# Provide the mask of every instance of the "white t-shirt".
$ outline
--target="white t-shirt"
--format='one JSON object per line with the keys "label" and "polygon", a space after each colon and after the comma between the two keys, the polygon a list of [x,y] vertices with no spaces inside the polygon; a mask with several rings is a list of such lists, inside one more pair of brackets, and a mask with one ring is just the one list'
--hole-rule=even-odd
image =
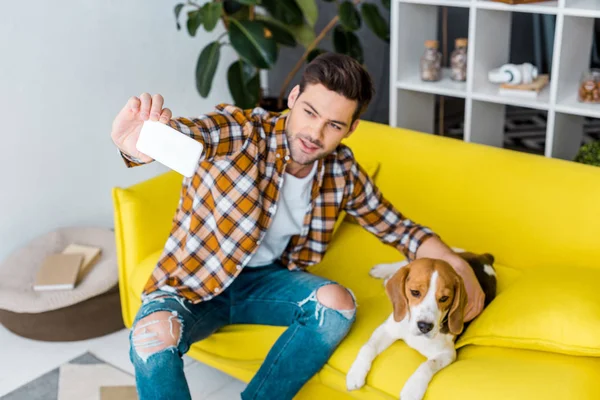
{"label": "white t-shirt", "polygon": [[270,264],[281,256],[292,236],[301,233],[306,213],[310,203],[313,178],[316,172],[317,162],[315,161],[312,170],[306,177],[298,178],[290,174],[285,174],[283,178],[283,184],[274,217],[258,248],[246,266],[253,267],[264,266]]}

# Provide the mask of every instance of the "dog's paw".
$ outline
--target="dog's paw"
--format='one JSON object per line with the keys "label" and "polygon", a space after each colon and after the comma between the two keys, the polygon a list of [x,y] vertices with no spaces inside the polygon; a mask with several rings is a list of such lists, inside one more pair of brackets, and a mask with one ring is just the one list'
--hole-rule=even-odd
{"label": "dog's paw", "polygon": [[349,391],[354,390],[360,389],[365,383],[366,377],[368,373],[368,369],[361,365],[360,366],[360,362],[355,362],[351,367],[346,377],[346,386]]}
{"label": "dog's paw", "polygon": [[374,278],[381,279],[385,279],[390,277],[402,267],[408,264],[407,260],[395,263],[390,263],[378,264],[371,268],[369,275]]}
{"label": "dog's paw", "polygon": [[413,375],[408,379],[403,388],[400,394],[400,400],[422,400],[424,396],[427,389],[427,384],[424,384],[417,376]]}

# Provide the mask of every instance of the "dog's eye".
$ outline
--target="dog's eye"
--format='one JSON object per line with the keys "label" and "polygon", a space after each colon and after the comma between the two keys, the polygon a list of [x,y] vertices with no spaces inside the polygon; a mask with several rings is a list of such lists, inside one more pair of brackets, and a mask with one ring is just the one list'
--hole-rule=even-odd
{"label": "dog's eye", "polygon": [[444,296],[440,298],[439,301],[442,302],[446,302],[449,298],[448,296]]}
{"label": "dog's eye", "polygon": [[420,296],[420,292],[417,290],[411,290],[410,293],[411,291],[411,295],[418,298]]}

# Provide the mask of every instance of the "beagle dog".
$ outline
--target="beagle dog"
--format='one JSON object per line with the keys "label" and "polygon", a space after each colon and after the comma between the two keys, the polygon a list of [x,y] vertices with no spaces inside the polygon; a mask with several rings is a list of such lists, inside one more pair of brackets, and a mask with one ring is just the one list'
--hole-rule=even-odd
{"label": "beagle dog", "polygon": [[[409,263],[405,262],[375,265],[369,273],[372,277],[383,279],[386,292],[393,305],[393,311],[383,324],[376,328],[369,340],[360,350],[347,375],[346,384],[348,390],[356,390],[363,386],[372,363],[377,356],[396,341],[400,339],[427,358],[406,382],[400,394],[400,400],[422,400],[433,375],[456,360],[455,338],[462,333],[465,327],[463,319],[467,299],[463,280],[447,262],[438,259],[422,258]],[[494,258],[490,253],[478,255],[460,250],[456,253],[467,261],[473,269],[485,295],[484,308],[492,301],[496,294],[496,274],[493,266]]]}

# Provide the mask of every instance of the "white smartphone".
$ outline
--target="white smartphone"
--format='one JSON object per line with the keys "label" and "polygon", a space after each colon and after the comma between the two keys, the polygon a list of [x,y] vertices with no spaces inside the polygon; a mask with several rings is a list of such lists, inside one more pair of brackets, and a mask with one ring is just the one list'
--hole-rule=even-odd
{"label": "white smartphone", "polygon": [[138,151],[151,157],[162,164],[175,171],[187,177],[192,177],[196,172],[203,150],[203,144],[161,122],[148,120],[143,125],[136,146]]}

